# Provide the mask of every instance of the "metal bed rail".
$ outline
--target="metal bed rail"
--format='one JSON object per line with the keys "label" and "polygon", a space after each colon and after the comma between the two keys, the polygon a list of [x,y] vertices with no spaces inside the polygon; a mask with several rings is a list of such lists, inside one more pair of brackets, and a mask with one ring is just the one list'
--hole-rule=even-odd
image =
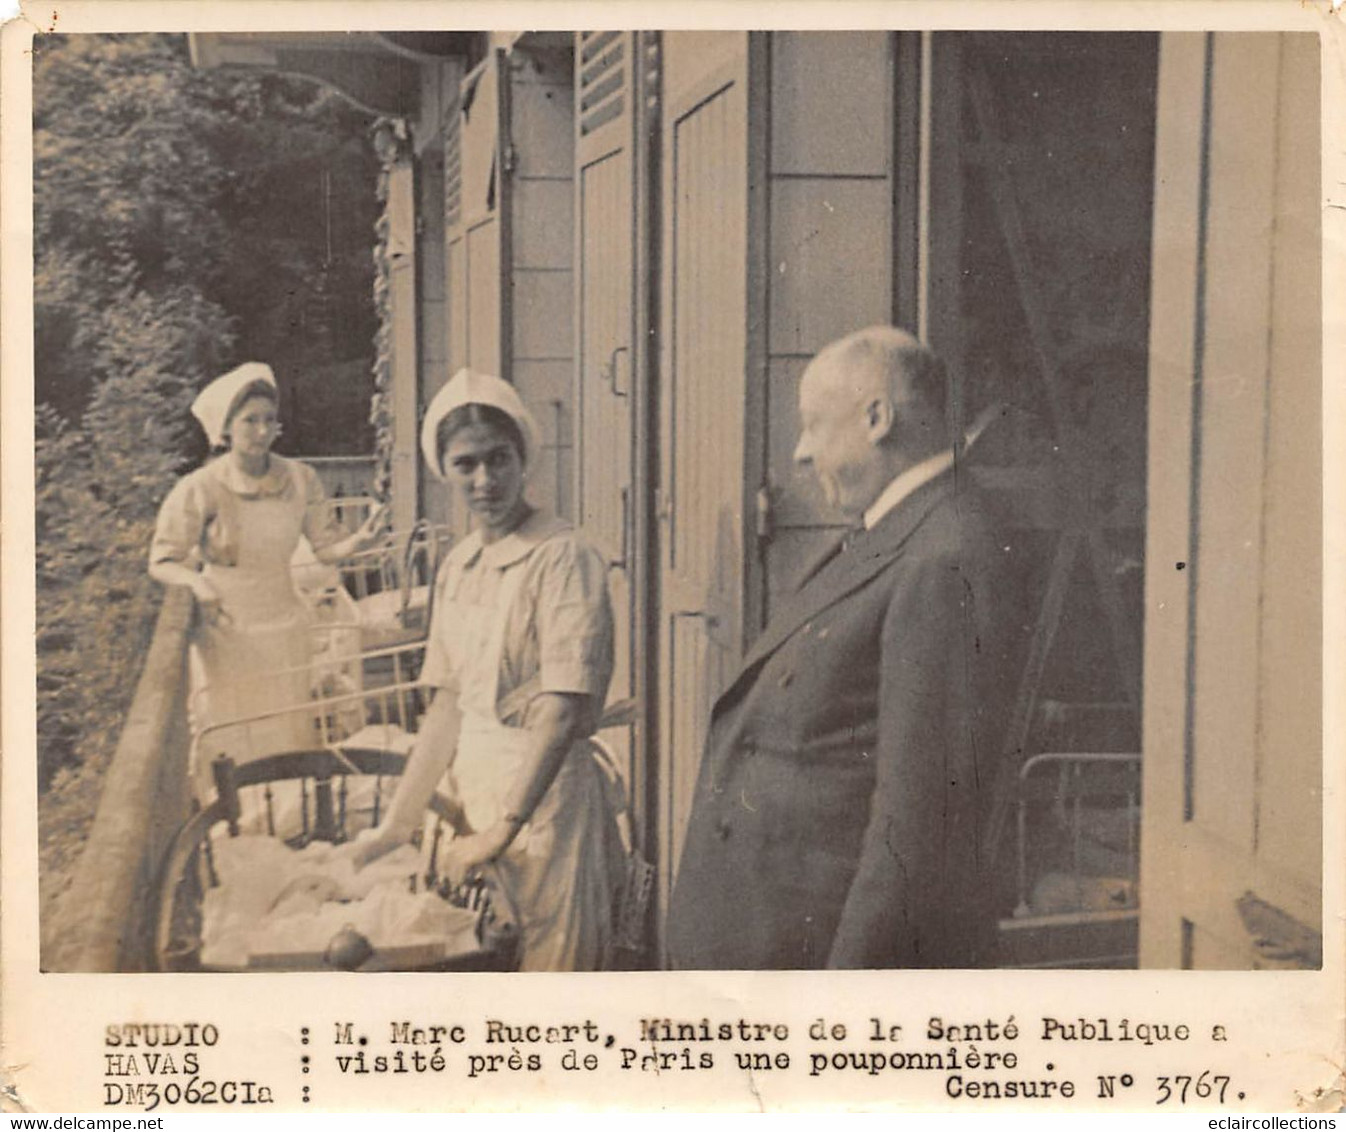
{"label": "metal bed rail", "polygon": [[[1137,753],[1091,752],[1049,752],[1030,757],[1020,768],[1016,812],[1017,840],[1017,901],[1014,913],[1015,919],[1032,915],[1029,858],[1029,808],[1035,802],[1048,801],[1069,833],[1070,873],[1077,877],[1086,876],[1083,848],[1086,836],[1085,805],[1091,798],[1123,802],[1125,875],[1135,876],[1138,870],[1139,854],[1138,830],[1141,756]],[[1028,787],[1035,771],[1051,767],[1057,771],[1055,782],[1035,792]],[[1134,887],[1125,906],[1113,910],[1129,910],[1139,906]],[[1088,773],[1099,768],[1116,772],[1105,776],[1095,773],[1091,782]]]}
{"label": "metal bed rail", "polygon": [[1026,760],[1017,779],[1016,815],[1015,900],[1011,913],[999,920],[999,966],[1007,968],[1133,968],[1138,961],[1139,891],[1138,882],[1141,755],[1129,752],[1072,751],[1043,753]]}

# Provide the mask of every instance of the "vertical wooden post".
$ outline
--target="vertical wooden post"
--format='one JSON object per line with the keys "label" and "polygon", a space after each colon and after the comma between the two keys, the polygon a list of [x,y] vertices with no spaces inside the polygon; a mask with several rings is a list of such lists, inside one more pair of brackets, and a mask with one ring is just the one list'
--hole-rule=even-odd
{"label": "vertical wooden post", "polygon": [[417,498],[418,369],[414,167],[411,152],[401,152],[390,171],[388,191],[390,294],[392,319],[391,336],[391,383],[393,430],[391,497],[394,529],[409,530],[416,520]]}

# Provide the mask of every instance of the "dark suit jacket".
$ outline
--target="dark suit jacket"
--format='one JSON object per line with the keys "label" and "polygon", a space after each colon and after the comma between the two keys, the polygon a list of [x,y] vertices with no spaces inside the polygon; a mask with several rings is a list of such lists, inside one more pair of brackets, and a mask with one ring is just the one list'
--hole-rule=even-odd
{"label": "dark suit jacket", "polygon": [[748,652],[737,674],[714,708],[667,926],[672,965],[700,969],[775,969],[809,967],[937,967],[986,965],[993,922],[978,861],[978,834],[1000,742],[999,647],[991,628],[991,573],[998,551],[979,501],[956,487],[952,470],[918,489],[852,545],[814,569]]}

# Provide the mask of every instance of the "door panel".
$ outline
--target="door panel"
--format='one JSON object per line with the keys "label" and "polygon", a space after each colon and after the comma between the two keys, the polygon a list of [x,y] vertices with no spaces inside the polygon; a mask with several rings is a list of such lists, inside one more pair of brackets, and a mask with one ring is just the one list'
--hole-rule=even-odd
{"label": "door panel", "polygon": [[[1156,442],[1151,449],[1146,603],[1145,744],[1141,963],[1157,967],[1317,966],[1321,961],[1321,326],[1318,140],[1318,43],[1313,35],[1174,35],[1163,37],[1159,86],[1150,419]],[[1308,945],[1275,953],[1257,944],[1277,920]]]}
{"label": "door panel", "polygon": [[579,194],[583,291],[577,373],[581,436],[580,487],[583,526],[613,565],[609,575],[617,617],[617,651],[611,696],[618,699],[632,695],[631,614],[631,510],[635,505],[631,472],[634,423],[632,412],[632,299],[635,283],[632,269],[631,226],[613,220],[632,217],[632,152],[629,143],[582,167]]}
{"label": "door panel", "polygon": [[664,125],[662,148],[664,218],[660,450],[662,491],[660,629],[662,830],[663,890],[667,894],[679,859],[710,708],[742,646],[745,384],[747,333],[747,35],[726,33],[708,36],[674,33],[666,35]]}
{"label": "door panel", "polygon": [[[580,32],[577,37],[576,223],[575,244],[577,312],[574,383],[577,424],[576,494],[578,523],[610,563],[609,580],[615,616],[615,661],[610,701],[633,696],[632,508],[636,505],[632,475],[633,448],[636,442],[633,381],[634,301],[637,284],[633,268],[633,249],[636,236],[634,188],[638,115],[634,93],[637,71],[634,32]],[[626,729],[614,736],[620,760],[630,769],[630,732]]]}
{"label": "door panel", "polygon": [[[1302,518],[1322,513],[1322,444],[1311,439],[1322,436],[1321,397],[1317,380],[1283,383],[1268,412],[1266,507],[1264,519],[1264,568],[1269,578],[1296,578],[1297,584],[1276,586],[1265,593],[1260,607],[1262,708],[1258,774],[1264,782],[1273,778],[1279,788],[1257,794],[1255,822],[1261,858],[1288,874],[1305,874],[1311,888],[1322,853],[1322,723],[1320,682],[1300,669],[1304,651],[1319,655],[1322,641],[1322,533]],[[1321,309],[1321,283],[1316,268],[1320,255],[1320,222],[1306,189],[1319,184],[1319,159],[1310,130],[1282,129],[1277,140],[1277,234],[1272,271],[1277,283],[1271,297],[1273,334],[1268,365],[1273,374],[1316,374],[1322,365],[1313,325],[1299,335],[1286,333],[1304,313]],[[1283,45],[1280,98],[1294,121],[1313,122],[1318,114],[1318,72],[1313,41],[1290,40]]]}
{"label": "door panel", "polygon": [[631,301],[633,286],[629,226],[613,220],[631,215],[631,155],[625,146],[582,166],[579,190],[582,290],[578,383],[583,457],[580,468],[580,494],[584,527],[612,562],[623,560],[626,553],[623,497],[630,484]]}

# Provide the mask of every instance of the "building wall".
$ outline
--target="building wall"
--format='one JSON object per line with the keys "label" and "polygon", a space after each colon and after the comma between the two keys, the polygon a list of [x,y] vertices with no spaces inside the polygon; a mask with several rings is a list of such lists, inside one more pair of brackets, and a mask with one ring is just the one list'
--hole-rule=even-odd
{"label": "building wall", "polygon": [[[439,224],[425,223],[421,235],[436,248],[436,269],[443,295],[423,296],[427,335],[443,341],[442,363],[428,366],[426,395],[465,365],[513,381],[541,429],[544,450],[529,471],[529,493],[535,503],[568,516],[573,510],[572,316],[573,146],[573,82],[568,54],[516,45],[508,55],[495,50],[469,76],[444,75],[436,107],[439,127],[431,130],[444,154],[444,173],[436,185],[432,167],[426,170],[425,201],[437,201]],[[438,521],[452,521],[452,501],[427,498],[425,512]]]}
{"label": "building wall", "polygon": [[796,572],[822,549],[840,521],[827,511],[815,482],[795,469],[792,457],[798,434],[797,384],[808,359],[827,343],[858,328],[890,321],[893,311],[893,91],[895,78],[891,36],[876,32],[775,32],[770,37],[768,240],[766,252],[767,332],[765,405],[768,461],[766,477],[773,494],[774,532],[766,548],[766,617],[794,583]]}
{"label": "building wall", "polygon": [[532,501],[566,517],[574,517],[573,306],[573,248],[574,174],[573,69],[570,53],[517,48],[510,56],[508,67],[510,93],[508,131],[510,213],[508,263],[510,302],[510,377],[536,419],[543,435],[543,451],[528,476]]}

